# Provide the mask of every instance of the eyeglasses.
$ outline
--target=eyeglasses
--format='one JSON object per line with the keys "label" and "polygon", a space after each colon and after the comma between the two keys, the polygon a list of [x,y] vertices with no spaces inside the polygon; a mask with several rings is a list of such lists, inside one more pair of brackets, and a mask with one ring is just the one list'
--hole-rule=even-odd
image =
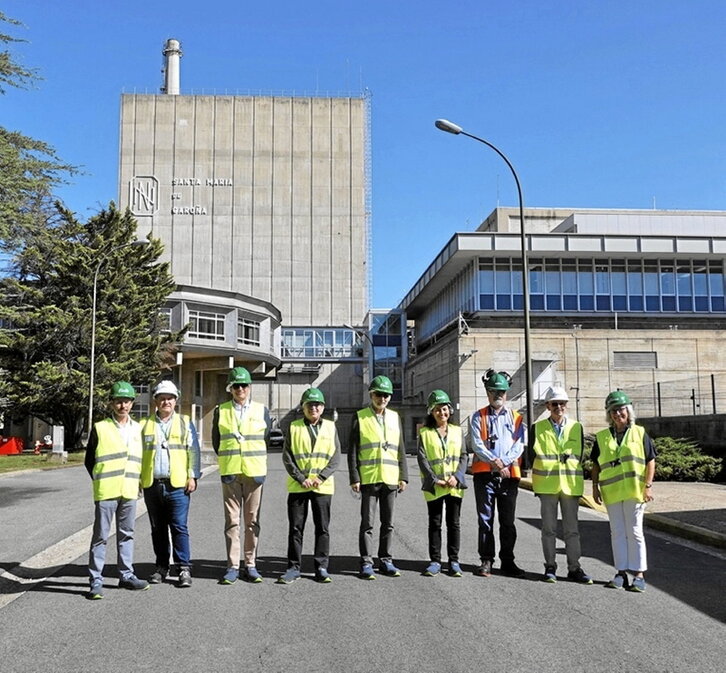
{"label": "eyeglasses", "polygon": [[378,391],[373,391],[373,394],[378,397],[384,398],[388,398],[391,397],[391,394]]}
{"label": "eyeglasses", "polygon": [[550,401],[549,404],[554,407],[563,407],[567,406],[567,402],[565,401]]}
{"label": "eyeglasses", "polygon": [[232,385],[232,388],[236,390],[239,389],[244,389],[249,387],[249,384],[245,383],[236,383]]}

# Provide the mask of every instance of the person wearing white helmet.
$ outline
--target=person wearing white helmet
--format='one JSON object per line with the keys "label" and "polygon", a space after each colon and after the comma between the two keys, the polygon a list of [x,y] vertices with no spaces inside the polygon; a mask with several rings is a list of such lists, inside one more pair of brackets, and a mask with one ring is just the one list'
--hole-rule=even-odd
{"label": "person wearing white helmet", "polygon": [[[153,398],[156,409],[155,413],[142,421],[143,450],[141,476],[144,498],[149,515],[156,568],[149,578],[151,584],[158,584],[168,578],[171,552],[178,571],[177,585],[183,588],[191,586],[191,555],[188,519],[191,493],[195,491],[200,475],[200,450],[196,429],[189,416],[180,414],[175,411],[180,392],[172,381],[162,379],[153,390]],[[169,539],[171,534],[171,550]]]}
{"label": "person wearing white helmet", "polygon": [[541,538],[545,569],[543,580],[549,583],[557,582],[556,541],[558,506],[561,512],[569,580],[583,584],[593,584],[592,578],[584,572],[580,564],[581,549],[578,522],[579,500],[585,490],[582,464],[584,447],[583,427],[579,422],[567,416],[568,394],[562,387],[556,386],[548,389],[544,397],[550,416],[535,423],[530,434],[529,456],[532,467],[532,487],[535,494],[540,500],[541,522]]}

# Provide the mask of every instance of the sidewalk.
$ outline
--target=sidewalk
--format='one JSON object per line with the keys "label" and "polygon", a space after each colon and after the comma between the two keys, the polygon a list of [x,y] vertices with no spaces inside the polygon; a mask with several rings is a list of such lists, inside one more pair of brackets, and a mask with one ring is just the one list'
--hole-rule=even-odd
{"label": "sidewalk", "polygon": [[[655,482],[653,490],[654,500],[648,504],[645,517],[645,526],[711,546],[726,549],[726,485],[696,482]],[[605,512],[605,507],[594,502],[591,496],[587,494],[581,498],[581,504],[598,511]],[[521,488],[532,490],[530,478],[523,478],[520,483]],[[591,492],[591,487],[586,483],[585,490]]]}

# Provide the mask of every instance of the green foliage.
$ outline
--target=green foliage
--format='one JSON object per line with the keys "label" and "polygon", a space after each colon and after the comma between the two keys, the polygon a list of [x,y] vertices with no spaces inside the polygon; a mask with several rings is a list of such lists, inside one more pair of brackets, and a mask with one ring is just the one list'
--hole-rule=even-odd
{"label": "green foliage", "polygon": [[[25,228],[37,220],[47,216],[53,189],[66,182],[66,178],[78,172],[76,168],[61,161],[52,147],[44,142],[26,136],[19,132],[8,130],[0,126],[0,243],[4,252],[10,252]],[[7,50],[0,52],[0,95],[6,92],[6,86],[26,89],[39,78],[36,72],[19,65]],[[0,44],[15,43],[24,41],[0,32]],[[0,12],[0,21],[17,27],[22,24]]]}
{"label": "green foliage", "polygon": [[656,460],[656,480],[673,481],[700,481],[705,482],[714,481],[720,472],[722,463],[722,459],[703,454],[696,441],[685,438],[660,437],[654,440],[658,456]]}
{"label": "green foliage", "polygon": [[161,242],[152,238],[146,246],[130,246],[136,239],[136,222],[129,212],[121,214],[113,204],[83,224],[57,203],[55,217],[34,223],[26,229],[13,257],[10,275],[0,280],[0,367],[4,374],[0,381],[0,398],[6,398],[13,415],[31,415],[66,428],[66,446],[72,448],[79,445],[88,407],[94,274],[98,276],[97,289],[94,415],[102,416],[112,382],[120,379],[129,380],[137,384],[150,382],[169,366],[171,354],[182,334],[162,334],[159,310],[175,285],[167,264],[157,262],[163,250]]}

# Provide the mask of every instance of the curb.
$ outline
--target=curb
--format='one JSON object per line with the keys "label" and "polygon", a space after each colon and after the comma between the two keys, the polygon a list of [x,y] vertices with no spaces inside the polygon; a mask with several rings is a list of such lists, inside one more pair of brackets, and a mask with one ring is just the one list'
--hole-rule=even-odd
{"label": "curb", "polygon": [[[726,549],[726,535],[719,533],[660,514],[646,512],[644,519],[645,526],[709,546],[721,549]],[[605,506],[596,504],[591,496],[583,495],[580,499],[580,504],[596,511],[603,513],[607,512]],[[523,477],[520,481],[520,488],[532,491],[531,479]]]}

